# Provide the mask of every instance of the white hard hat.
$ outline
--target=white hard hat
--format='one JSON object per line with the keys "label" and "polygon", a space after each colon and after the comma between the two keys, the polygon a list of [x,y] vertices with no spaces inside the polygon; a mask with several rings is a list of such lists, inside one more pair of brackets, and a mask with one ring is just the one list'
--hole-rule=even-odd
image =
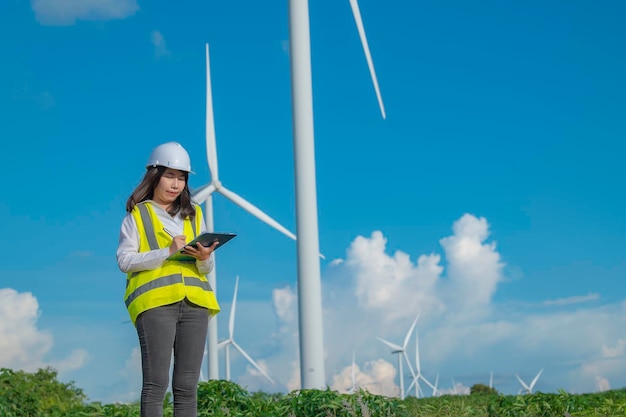
{"label": "white hard hat", "polygon": [[147,163],[146,168],[158,166],[161,166],[192,173],[189,154],[187,152],[178,142],[169,142],[157,146],[152,152]]}

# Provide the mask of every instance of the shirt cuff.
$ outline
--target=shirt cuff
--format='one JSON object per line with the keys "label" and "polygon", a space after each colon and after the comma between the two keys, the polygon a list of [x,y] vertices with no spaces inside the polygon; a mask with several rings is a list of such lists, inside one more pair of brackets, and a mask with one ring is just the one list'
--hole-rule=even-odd
{"label": "shirt cuff", "polygon": [[198,269],[199,272],[204,275],[208,274],[212,271],[214,262],[213,260],[213,256],[211,255],[208,259],[203,261],[199,260],[196,260],[196,265]]}

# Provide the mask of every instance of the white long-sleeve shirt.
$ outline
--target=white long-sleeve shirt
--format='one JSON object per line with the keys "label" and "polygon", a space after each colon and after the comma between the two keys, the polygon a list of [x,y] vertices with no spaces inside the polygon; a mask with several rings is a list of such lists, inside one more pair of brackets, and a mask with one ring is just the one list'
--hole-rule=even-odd
{"label": "white long-sleeve shirt", "polygon": [[[169,255],[169,247],[143,252],[139,252],[139,246],[140,238],[138,228],[134,218],[129,212],[123,220],[120,231],[118,248],[116,253],[118,266],[121,271],[125,273],[155,269],[161,266]],[[152,204],[155,213],[165,228],[172,232],[175,235],[183,235],[183,230],[184,220],[179,213],[173,217],[165,210],[156,204]],[[207,275],[213,268],[213,257],[212,255],[205,261],[196,260],[196,265],[200,274]],[[205,219],[201,218],[201,233],[206,231]]]}

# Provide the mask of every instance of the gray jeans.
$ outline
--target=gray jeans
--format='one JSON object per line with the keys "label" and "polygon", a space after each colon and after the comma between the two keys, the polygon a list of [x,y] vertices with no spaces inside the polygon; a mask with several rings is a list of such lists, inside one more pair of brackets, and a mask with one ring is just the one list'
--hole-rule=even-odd
{"label": "gray jeans", "polygon": [[197,387],[204,350],[209,316],[207,309],[194,305],[185,300],[174,304],[151,309],[140,314],[136,321],[136,326],[141,350],[143,381],[141,396],[141,417],[163,417],[163,402],[169,381],[170,360],[173,352],[174,356],[172,387],[175,417],[197,417]]}

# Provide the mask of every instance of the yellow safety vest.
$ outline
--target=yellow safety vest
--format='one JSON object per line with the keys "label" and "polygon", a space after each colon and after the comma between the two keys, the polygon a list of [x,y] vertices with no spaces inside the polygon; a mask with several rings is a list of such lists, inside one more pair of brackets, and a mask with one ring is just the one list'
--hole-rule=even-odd
{"label": "yellow safety vest", "polygon": [[[200,274],[194,261],[189,262],[173,261],[166,260],[158,269],[149,270],[129,273],[127,277],[126,290],[124,299],[131,319],[134,325],[140,313],[153,308],[175,303],[186,298],[193,304],[207,308],[210,316],[217,314],[220,310],[215,294],[210,286],[206,276]],[[168,247],[171,243],[171,238],[164,230],[161,222],[152,207],[151,202],[146,201],[136,205],[131,213],[135,220],[140,235],[139,252],[143,252]],[[187,237],[187,241],[191,241],[200,232],[202,211],[199,206],[195,204],[196,214],[193,224],[188,217],[184,220],[183,234]]]}

